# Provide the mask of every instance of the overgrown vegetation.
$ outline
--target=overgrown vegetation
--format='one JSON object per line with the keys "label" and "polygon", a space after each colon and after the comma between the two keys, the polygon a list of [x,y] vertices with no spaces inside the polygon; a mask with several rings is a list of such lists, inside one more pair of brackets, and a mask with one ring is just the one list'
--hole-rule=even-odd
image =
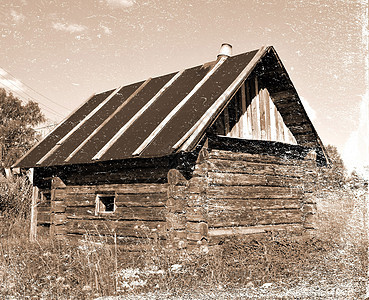
{"label": "overgrown vegetation", "polygon": [[33,146],[36,141],[36,133],[33,127],[45,121],[45,119],[37,103],[32,101],[28,102],[24,105],[20,99],[16,97],[11,93],[9,93],[4,89],[0,87],[0,168],[9,167],[29,149]]}
{"label": "overgrown vegetation", "polygon": [[0,298],[13,297],[17,299],[36,297],[46,299],[92,299],[102,296],[121,295],[123,300],[129,297],[175,298],[182,297],[203,299],[207,297],[215,299],[236,297],[243,298],[330,298],[365,299],[368,270],[368,247],[366,223],[367,182],[356,174],[347,175],[343,168],[321,170],[315,194],[318,206],[315,222],[318,229],[312,236],[294,237],[280,233],[263,236],[253,235],[238,239],[230,239],[213,248],[204,247],[193,251],[166,250],[154,242],[140,251],[128,252],[113,245],[108,246],[104,239],[87,235],[82,242],[59,241],[41,237],[34,243],[29,242],[29,202],[31,190],[26,178],[0,179],[0,203],[5,219],[0,227]]}

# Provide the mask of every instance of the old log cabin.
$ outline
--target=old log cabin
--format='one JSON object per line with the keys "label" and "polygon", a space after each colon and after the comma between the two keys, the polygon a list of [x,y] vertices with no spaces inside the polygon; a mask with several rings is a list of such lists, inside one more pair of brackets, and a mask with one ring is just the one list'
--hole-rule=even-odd
{"label": "old log cabin", "polygon": [[328,162],[324,147],[306,112],[288,75],[274,48],[270,46],[238,55],[231,56],[231,45],[223,44],[216,60],[199,66],[96,94],[89,99],[13,166],[23,168],[32,168],[34,189],[31,228],[31,236],[43,231],[58,237],[81,237],[85,234],[115,236],[122,243],[135,243],[147,238],[163,240],[167,245],[185,246],[202,243],[216,243],[229,236],[282,230],[300,233],[312,228],[310,220],[315,205],[309,197],[314,180],[315,168]]}

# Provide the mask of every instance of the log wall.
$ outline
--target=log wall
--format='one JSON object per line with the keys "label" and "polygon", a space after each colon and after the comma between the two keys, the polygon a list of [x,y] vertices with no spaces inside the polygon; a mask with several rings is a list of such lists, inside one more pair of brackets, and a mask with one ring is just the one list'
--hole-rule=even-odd
{"label": "log wall", "polygon": [[201,158],[197,162],[192,180],[187,181],[183,178],[179,180],[174,180],[169,186],[170,190],[168,194],[172,205],[168,209],[172,210],[172,223],[168,222],[168,226],[177,234],[177,241],[182,241],[182,246],[206,241],[213,244],[233,235],[240,235],[282,230],[296,234],[301,234],[307,230],[313,229],[311,218],[315,211],[315,204],[310,196],[314,185],[316,164],[314,160],[288,159],[276,156],[233,152],[222,150],[209,150],[203,149],[200,153]]}
{"label": "log wall", "polygon": [[[81,237],[86,234],[94,236],[116,237],[120,243],[128,243],[133,244],[144,238],[157,239],[165,239],[165,208],[167,197],[167,184],[106,184],[104,185],[82,186],[67,186],[65,190],[65,211],[64,234],[69,237]],[[96,196],[103,194],[115,195],[115,212],[99,213],[95,212]]]}
{"label": "log wall", "polygon": [[[275,155],[239,152],[216,149],[207,149],[208,144],[200,151],[191,177],[184,176],[184,171],[179,169],[169,169],[165,183],[141,183],[78,185],[66,185],[59,177],[53,177],[51,185],[51,197],[48,207],[39,205],[38,212],[38,225],[49,224],[51,234],[57,237],[80,238],[87,234],[91,236],[116,237],[119,243],[133,245],[148,239],[166,241],[167,246],[182,248],[209,243],[214,244],[225,238],[235,235],[241,235],[283,230],[299,234],[313,228],[312,217],[315,211],[315,204],[311,195],[314,185],[316,164],[314,155],[306,155],[305,159],[297,158],[291,154],[288,158],[277,151]],[[98,195],[115,195],[115,212],[96,212],[96,200]],[[212,141],[213,146],[218,145]]]}
{"label": "log wall", "polygon": [[283,228],[297,232],[301,231],[307,227],[305,223],[307,212],[312,213],[314,210],[309,196],[315,179],[315,162],[308,160],[296,160],[256,154],[238,153],[221,150],[213,150],[209,153],[208,164],[207,210],[209,231],[209,237],[217,237],[232,232],[233,227],[238,227],[235,232],[252,232],[252,226],[257,231],[268,231],[273,228]]}

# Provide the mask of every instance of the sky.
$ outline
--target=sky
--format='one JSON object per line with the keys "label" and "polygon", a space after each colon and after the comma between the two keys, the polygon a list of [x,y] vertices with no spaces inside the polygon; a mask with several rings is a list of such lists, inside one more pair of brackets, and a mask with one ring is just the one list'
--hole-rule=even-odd
{"label": "sky", "polygon": [[274,46],[288,72],[323,143],[336,146],[343,157],[348,169],[369,165],[368,91],[368,2],[363,0],[281,0],[275,1],[243,0],[83,0],[0,0],[0,84],[22,99],[37,101],[47,117],[54,122],[60,121],[95,93],[201,64],[215,59],[221,44],[225,42],[233,45],[233,55],[257,49],[264,45]]}

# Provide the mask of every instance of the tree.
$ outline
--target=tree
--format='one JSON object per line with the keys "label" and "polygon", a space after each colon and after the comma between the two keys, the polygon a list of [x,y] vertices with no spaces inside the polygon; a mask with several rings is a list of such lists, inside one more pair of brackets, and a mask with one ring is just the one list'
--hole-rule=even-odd
{"label": "tree", "polygon": [[347,171],[345,167],[342,159],[336,147],[331,145],[325,147],[327,152],[329,159],[330,157],[331,162],[330,166],[320,168],[319,173],[319,178],[320,188],[327,189],[332,189],[343,188],[347,180]]}
{"label": "tree", "polygon": [[4,89],[0,87],[0,143],[1,167],[9,167],[36,143],[36,132],[32,127],[45,121],[45,118],[36,102],[30,101],[27,104],[23,105],[21,100],[9,93]]}

